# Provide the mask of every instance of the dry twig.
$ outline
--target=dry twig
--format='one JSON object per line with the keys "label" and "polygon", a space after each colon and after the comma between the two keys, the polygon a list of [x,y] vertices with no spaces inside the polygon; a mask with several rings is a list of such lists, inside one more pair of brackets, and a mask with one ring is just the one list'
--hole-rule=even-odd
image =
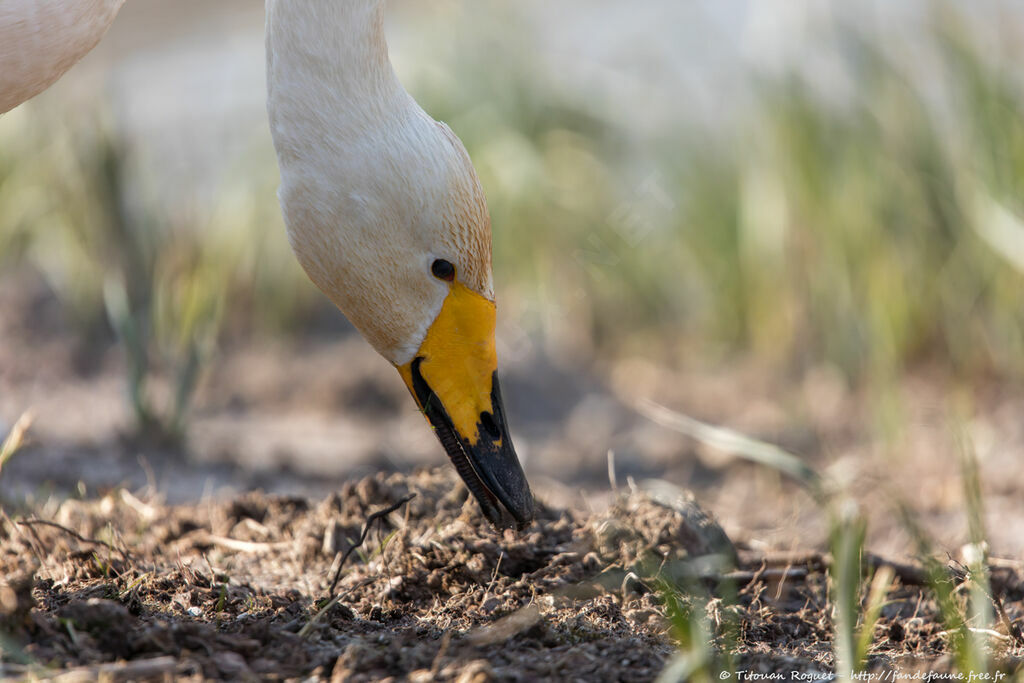
{"label": "dry twig", "polygon": [[305,638],[325,614],[333,607],[355,590],[367,586],[375,581],[380,577],[369,577],[364,579],[344,592],[330,599],[302,628],[298,633],[300,637]]}
{"label": "dry twig", "polygon": [[25,411],[14,424],[7,436],[0,445],[0,468],[25,444],[25,436],[33,420],[31,412]]}
{"label": "dry twig", "polygon": [[717,582],[728,581],[733,583],[739,588],[759,581],[778,582],[780,588],[788,580],[799,580],[807,577],[808,571],[805,567],[795,567],[791,566],[779,568],[760,568],[755,571],[748,571],[738,570],[708,577]]}
{"label": "dry twig", "polygon": [[368,535],[373,523],[379,519],[388,515],[395,511],[415,497],[417,493],[413,492],[392,505],[386,508],[373,513],[369,516],[364,524],[360,537],[344,554],[339,563],[332,579],[328,593],[333,598],[336,586],[340,579],[342,570],[349,556],[358,548],[362,545]]}
{"label": "dry twig", "polygon": [[495,568],[494,568],[490,582],[485,591],[479,603],[478,607],[482,607],[489,595],[492,588],[494,587],[501,564],[504,557],[504,552],[500,552],[499,556]]}
{"label": "dry twig", "polygon": [[41,525],[55,528],[83,543],[103,546],[119,554],[125,559],[129,559],[129,553],[126,551],[108,542],[98,539],[88,538],[65,526],[52,521],[33,518],[34,519],[20,520],[16,523],[31,528],[35,525]]}
{"label": "dry twig", "polygon": [[227,549],[239,552],[243,552],[260,553],[289,548],[295,544],[291,541],[273,542],[254,542],[241,540],[212,534],[207,534],[205,539],[214,545]]}
{"label": "dry twig", "polygon": [[[808,552],[800,551],[795,553],[789,552],[774,552],[762,555],[751,556],[747,555],[744,559],[749,562],[761,562],[764,566],[778,568],[791,568],[798,567],[820,571],[828,569],[832,563],[832,557],[826,553]],[[873,569],[890,567],[904,585],[913,586],[922,586],[927,585],[927,576],[925,570],[921,567],[916,565],[897,562],[870,552],[864,552],[864,563]]]}
{"label": "dry twig", "polygon": [[164,656],[153,658],[121,662],[117,662],[74,668],[57,674],[52,680],[64,683],[101,680],[114,681],[127,681],[169,676],[180,666],[177,657]]}

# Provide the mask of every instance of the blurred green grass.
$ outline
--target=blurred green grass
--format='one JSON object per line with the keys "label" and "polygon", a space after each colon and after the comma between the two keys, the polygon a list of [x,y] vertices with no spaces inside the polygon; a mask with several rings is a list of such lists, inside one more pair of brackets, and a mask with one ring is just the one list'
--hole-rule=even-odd
{"label": "blurred green grass", "polygon": [[188,407],[203,368],[210,362],[223,335],[241,336],[256,331],[272,334],[295,328],[318,304],[289,250],[274,200],[276,177],[271,163],[256,166],[220,191],[214,205],[204,206],[185,194],[176,202],[157,197],[159,178],[147,177],[142,160],[145,151],[132,148],[99,109],[88,117],[64,119],[29,103],[4,119],[0,134],[0,265],[6,268],[28,263],[42,275],[84,348],[116,339],[124,350],[128,400],[136,417],[137,436],[161,442],[175,442],[185,434]]}
{"label": "blurred green grass", "polygon": [[[433,114],[450,121],[468,145],[488,191],[495,227],[495,255],[499,281],[537,300],[536,311],[558,311],[543,317],[553,335],[607,353],[643,351],[672,361],[687,353],[713,360],[744,352],[797,372],[823,362],[840,368],[852,383],[885,382],[920,363],[937,364],[955,376],[970,378],[992,373],[1020,378],[1024,324],[1020,249],[1024,248],[1024,94],[1012,64],[989,60],[992,52],[948,5],[935,2],[923,37],[938,56],[928,80],[894,58],[881,37],[852,22],[838,22],[834,48],[853,96],[841,101],[810,84],[797,70],[774,77],[751,77],[752,105],[712,130],[688,125],[657,132],[655,145],[639,145],[590,98],[566,89],[538,62],[518,51],[516,31],[486,37],[454,54],[440,72],[459,76],[433,79],[421,97]],[[483,49],[495,60],[469,59]],[[938,83],[945,96],[931,95]]]}
{"label": "blurred green grass", "polygon": [[[815,86],[797,68],[774,76],[750,75],[750,99],[738,114],[700,125],[680,112],[678,125],[639,135],[607,110],[605,95],[567,88],[534,53],[522,50],[531,30],[514,12],[483,21],[484,10],[469,13],[454,40],[438,46],[406,76],[410,90],[432,115],[451,124],[470,150],[488,195],[495,231],[495,268],[505,325],[590,358],[642,353],[666,363],[721,362],[742,353],[793,375],[823,363],[840,368],[852,385],[885,386],[920,364],[940,368],[954,378],[972,381],[994,375],[1019,379],[1024,373],[1024,94],[1012,60],[998,60],[949,5],[935,1],[921,39],[937,56],[926,79],[893,56],[884,39],[854,22],[836,21],[834,52],[852,97],[837,98]],[[128,148],[99,108],[94,116],[65,117],[30,105],[0,120],[0,265],[28,261],[41,272],[84,337],[113,328],[128,350],[136,413],[174,430],[181,428],[195,377],[225,334],[302,334],[325,302],[301,274],[287,247],[275,199],[276,170],[269,155],[241,160],[212,207],[189,201],[173,216],[152,199],[161,181],[138,173],[140,150]],[[176,396],[155,407],[144,386],[148,375],[175,376]]]}

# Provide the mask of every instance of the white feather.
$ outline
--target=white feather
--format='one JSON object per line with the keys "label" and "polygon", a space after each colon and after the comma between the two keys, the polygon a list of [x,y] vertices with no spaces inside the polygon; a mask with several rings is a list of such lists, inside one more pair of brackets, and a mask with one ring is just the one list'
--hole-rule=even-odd
{"label": "white feather", "polygon": [[311,279],[327,294],[382,355],[398,365],[410,361],[440,309],[448,286],[430,276],[430,263],[443,257],[456,264],[461,282],[493,299],[490,263],[490,227],[482,189],[463,146],[449,129],[430,118],[401,86],[389,62],[383,31],[383,0],[267,0],[267,75],[270,124],[281,171],[280,199],[292,247]]}
{"label": "white feather", "polygon": [[97,44],[112,23],[124,0],[0,0],[0,113],[5,112],[45,90]]}

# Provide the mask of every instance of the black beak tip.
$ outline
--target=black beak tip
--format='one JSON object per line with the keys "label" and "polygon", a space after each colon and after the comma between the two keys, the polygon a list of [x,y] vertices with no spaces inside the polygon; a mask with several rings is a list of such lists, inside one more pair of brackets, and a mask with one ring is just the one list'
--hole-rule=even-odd
{"label": "black beak tip", "polygon": [[521,530],[527,527],[533,522],[535,514],[535,502],[531,491],[527,485],[525,492],[525,496],[513,505],[504,504],[515,520],[516,528]]}
{"label": "black beak tip", "polygon": [[498,519],[491,518],[490,521],[497,529],[513,529],[517,531],[521,531],[529,527],[532,523],[534,518],[532,509],[527,515],[522,514],[522,510],[514,512],[505,508],[498,514],[500,515]]}
{"label": "black beak tip", "polygon": [[478,500],[483,497],[489,499],[486,503],[481,500],[481,507],[485,510],[494,513],[488,515],[492,523],[499,528],[512,528],[523,529],[531,524],[535,516],[535,501],[530,487],[510,441],[506,436],[503,447],[484,454],[479,451],[471,451],[469,456],[483,489],[483,496],[477,495]]}
{"label": "black beak tip", "polygon": [[484,515],[496,529],[510,529],[523,530],[533,522],[535,515],[535,501],[527,484],[521,495],[509,496],[502,487],[497,486],[491,482],[485,483],[487,476],[477,483],[483,484],[482,491],[467,481],[467,486],[478,502]]}
{"label": "black beak tip", "polygon": [[513,522],[508,526],[513,526],[517,530],[522,530],[530,526],[534,519],[534,502],[531,494],[528,503],[520,503],[513,507],[506,506],[509,516],[513,517]]}
{"label": "black beak tip", "polygon": [[[477,426],[477,440],[470,440],[456,430],[442,403],[424,379],[419,369],[424,359],[418,356],[411,364],[412,391],[464,483],[477,500],[484,514],[495,527],[524,529],[533,521],[535,513],[535,501],[511,441],[504,415],[497,375],[493,375],[491,396],[493,413],[481,413],[481,422]],[[485,433],[492,438],[480,438]]]}

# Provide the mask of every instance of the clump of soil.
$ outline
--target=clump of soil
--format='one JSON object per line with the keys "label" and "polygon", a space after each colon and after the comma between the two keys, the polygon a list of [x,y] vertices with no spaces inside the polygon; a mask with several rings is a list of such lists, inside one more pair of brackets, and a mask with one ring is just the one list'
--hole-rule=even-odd
{"label": "clump of soil", "polygon": [[[735,653],[740,666],[760,671],[827,671],[831,665],[831,618],[820,554],[777,568],[769,558],[734,546],[711,518],[685,497],[656,500],[638,491],[622,497],[605,513],[593,515],[539,506],[537,522],[521,533],[489,528],[451,469],[373,476],[348,485],[320,502],[254,493],[232,501],[169,508],[119,490],[98,501],[68,500],[17,520],[6,519],[0,532],[0,616],[5,674],[42,675],[49,669],[74,669],[86,676],[141,680],[168,676],[219,679],[316,677],[338,680],[406,679],[476,681],[495,679],[652,680],[676,651],[665,607],[664,577],[686,587],[680,599],[707,611],[717,647]],[[918,587],[895,585],[882,616],[873,653],[875,666],[907,665],[908,658],[932,661],[945,654],[947,639],[931,599]],[[1018,570],[1006,568],[993,585],[1011,620],[1020,619],[1024,585]],[[412,494],[416,496],[378,521],[342,568],[333,604],[326,599],[332,575],[372,514]],[[725,584],[734,586],[735,600],[721,599]],[[1020,656],[1020,644],[1003,649]],[[711,600],[689,598],[710,591]]]}

